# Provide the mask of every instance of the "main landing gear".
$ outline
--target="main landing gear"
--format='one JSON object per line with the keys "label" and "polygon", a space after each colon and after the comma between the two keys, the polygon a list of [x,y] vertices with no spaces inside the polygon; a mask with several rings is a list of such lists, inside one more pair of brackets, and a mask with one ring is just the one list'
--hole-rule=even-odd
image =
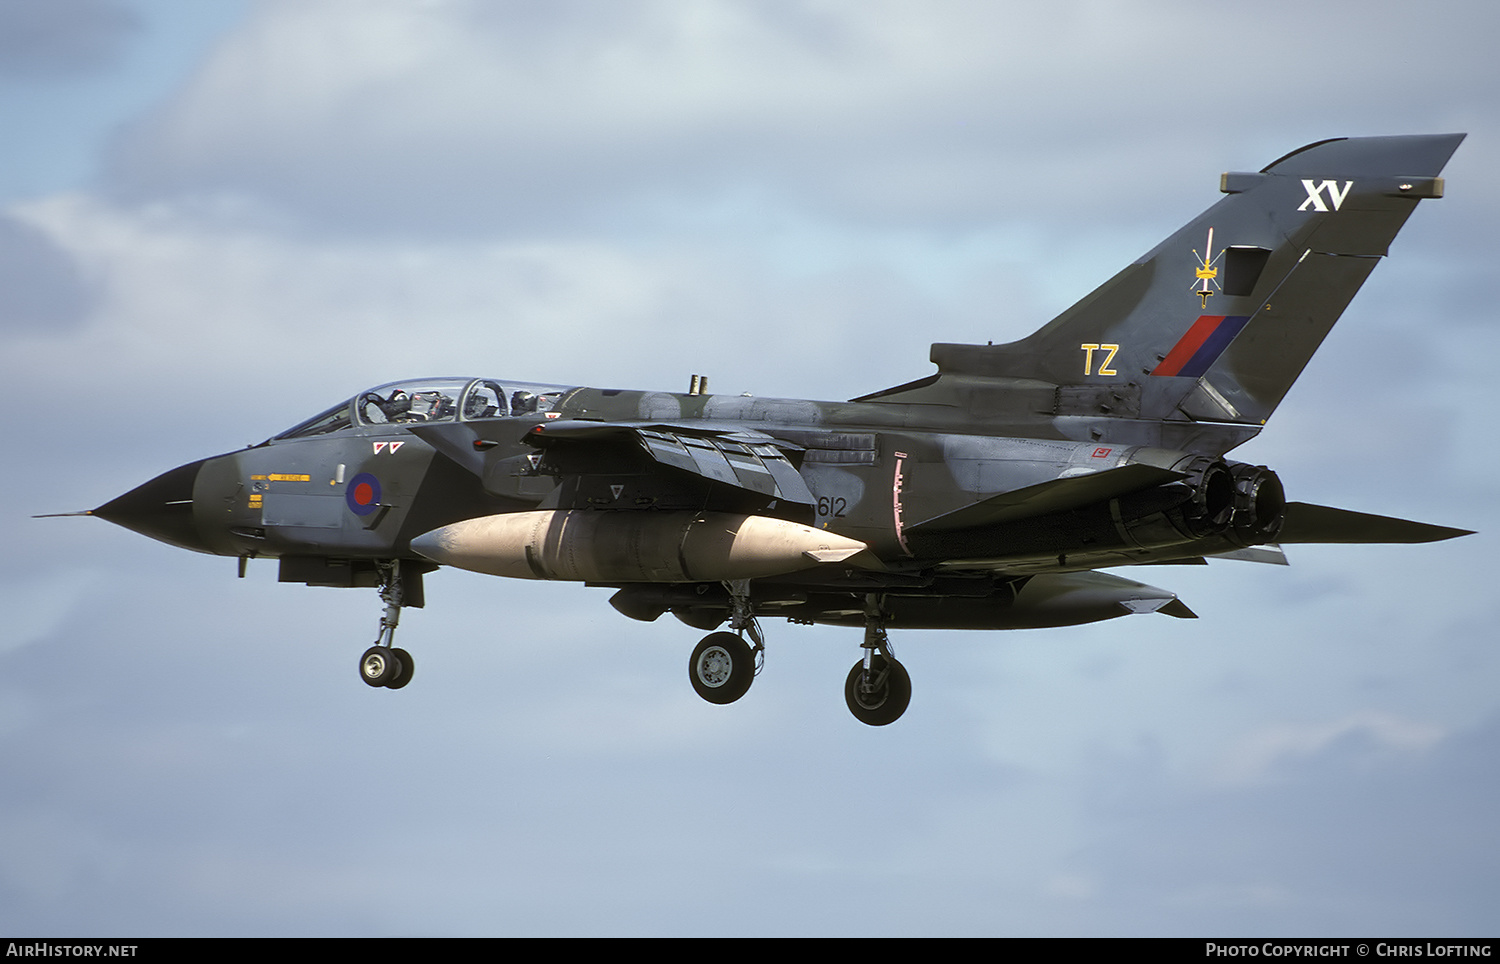
{"label": "main landing gear", "polygon": [[894,658],[885,629],[877,594],[871,593],[866,596],[864,658],[853,666],[845,682],[846,702],[852,714],[861,722],[871,726],[882,726],[894,722],[906,711],[911,695],[911,679],[904,666]]}
{"label": "main landing gear", "polygon": [[[696,645],[689,660],[689,679],[696,693],[707,702],[723,705],[738,701],[747,691],[764,662],[764,641],[750,608],[747,582],[728,583],[733,607],[728,627],[734,631],[710,633]],[[857,720],[871,726],[884,726],[897,720],[907,709],[911,696],[911,679],[905,667],[895,659],[886,633],[878,594],[872,593],[866,595],[864,657],[853,666],[844,684],[846,703]]]}
{"label": "main landing gear", "polygon": [[381,617],[376,642],[361,655],[359,666],[361,678],[371,687],[401,689],[409,683],[414,673],[414,661],[408,652],[391,644],[398,624],[404,595],[399,558],[377,563],[380,595],[386,607]]}
{"label": "main landing gear", "polygon": [[[763,663],[764,642],[751,611],[747,579],[725,583],[731,594],[732,610],[729,625],[733,632],[715,632],[705,637],[694,649],[689,661],[689,679],[696,693],[708,702],[722,705],[732,703],[745,695]],[[744,638],[747,633],[754,644],[753,648]]]}
{"label": "main landing gear", "polygon": [[705,637],[695,648],[690,659],[689,678],[697,694],[708,702],[722,705],[737,701],[747,692],[756,674],[756,651],[734,632],[716,632]]}

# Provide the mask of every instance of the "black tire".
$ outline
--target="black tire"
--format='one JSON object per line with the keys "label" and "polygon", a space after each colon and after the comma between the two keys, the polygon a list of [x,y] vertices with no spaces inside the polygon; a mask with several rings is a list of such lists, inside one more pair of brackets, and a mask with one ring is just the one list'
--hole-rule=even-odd
{"label": "black tire", "polygon": [[361,656],[359,666],[361,678],[371,687],[386,687],[391,680],[399,677],[401,671],[398,657],[393,658],[393,651],[387,647],[372,646]]}
{"label": "black tire", "polygon": [[709,702],[722,705],[739,700],[748,690],[755,676],[754,655],[749,645],[735,633],[719,632],[705,637],[694,649],[689,662],[689,678],[694,689],[700,697]]}
{"label": "black tire", "polygon": [[872,673],[877,682],[877,688],[871,692],[864,692],[864,660],[857,662],[848,675],[845,688],[846,702],[852,714],[861,722],[871,726],[883,726],[898,720],[909,705],[911,694],[911,678],[901,663],[877,653],[871,660]]}
{"label": "black tire", "polygon": [[414,661],[406,650],[398,648],[392,648],[391,653],[400,663],[400,674],[385,684],[388,689],[400,689],[404,687],[411,681],[414,671]]}

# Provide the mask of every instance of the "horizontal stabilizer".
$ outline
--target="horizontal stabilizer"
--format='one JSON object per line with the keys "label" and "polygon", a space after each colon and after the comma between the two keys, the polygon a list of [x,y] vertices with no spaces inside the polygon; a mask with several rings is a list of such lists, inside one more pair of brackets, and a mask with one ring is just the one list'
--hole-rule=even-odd
{"label": "horizontal stabilizer", "polygon": [[1471,534],[1471,531],[1317,505],[1294,502],[1287,505],[1284,523],[1277,539],[1281,544],[1310,543],[1343,544],[1416,543],[1434,542]]}
{"label": "horizontal stabilizer", "polygon": [[925,521],[910,528],[936,531],[987,526],[1077,509],[1148,488],[1185,479],[1184,473],[1137,463],[1090,474],[1057,479],[1004,493]]}

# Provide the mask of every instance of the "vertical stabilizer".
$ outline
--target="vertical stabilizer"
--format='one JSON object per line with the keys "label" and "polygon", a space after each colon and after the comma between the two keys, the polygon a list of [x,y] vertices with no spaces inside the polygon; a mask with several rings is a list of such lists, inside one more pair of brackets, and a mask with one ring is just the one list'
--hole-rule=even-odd
{"label": "vertical stabilizer", "polygon": [[1227,196],[1030,337],[998,346],[934,344],[931,356],[943,375],[1035,379],[1058,386],[1055,415],[1124,417],[1258,427],[1268,419],[1421,199],[1442,196],[1441,170],[1464,138],[1462,134],[1332,139],[1292,152],[1257,173],[1224,173],[1219,187]]}

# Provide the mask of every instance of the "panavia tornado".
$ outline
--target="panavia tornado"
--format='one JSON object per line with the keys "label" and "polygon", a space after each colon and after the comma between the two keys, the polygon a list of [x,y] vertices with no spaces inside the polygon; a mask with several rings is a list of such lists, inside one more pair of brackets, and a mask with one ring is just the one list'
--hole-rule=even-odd
{"label": "panavia tornado", "polygon": [[1421,199],[1442,197],[1440,172],[1465,135],[1330,138],[1295,150],[1256,173],[1224,173],[1217,203],[1031,336],[1004,345],[933,344],[934,374],[842,403],[713,395],[696,375],[685,394],[541,384],[500,377],[436,377],[385,384],[359,393],[256,446],[178,467],[87,513],[185,549],[240,558],[277,557],[281,582],[377,589],[384,606],[377,637],[357,663],[365,684],[399,690],[413,679],[413,656],[393,644],[401,608],[423,606],[423,577],[445,565],[519,579],[567,580],[615,589],[610,603],[625,616],[651,622],[666,613],[707,634],[691,653],[688,678],[702,699],[724,705],[744,696],[764,661],[759,617],[863,627],[862,655],[845,680],[846,704],[863,724],[889,725],[908,707],[911,678],[892,652],[888,631],[907,627],[991,630],[1074,625],[1138,613],[1196,618],[1174,594],[1099,569],[1229,559],[1286,563],[1279,546],[1296,543],[1422,543],[1466,534],[1463,530],[1290,501],[1272,469],[1225,458],[1260,431]]}

